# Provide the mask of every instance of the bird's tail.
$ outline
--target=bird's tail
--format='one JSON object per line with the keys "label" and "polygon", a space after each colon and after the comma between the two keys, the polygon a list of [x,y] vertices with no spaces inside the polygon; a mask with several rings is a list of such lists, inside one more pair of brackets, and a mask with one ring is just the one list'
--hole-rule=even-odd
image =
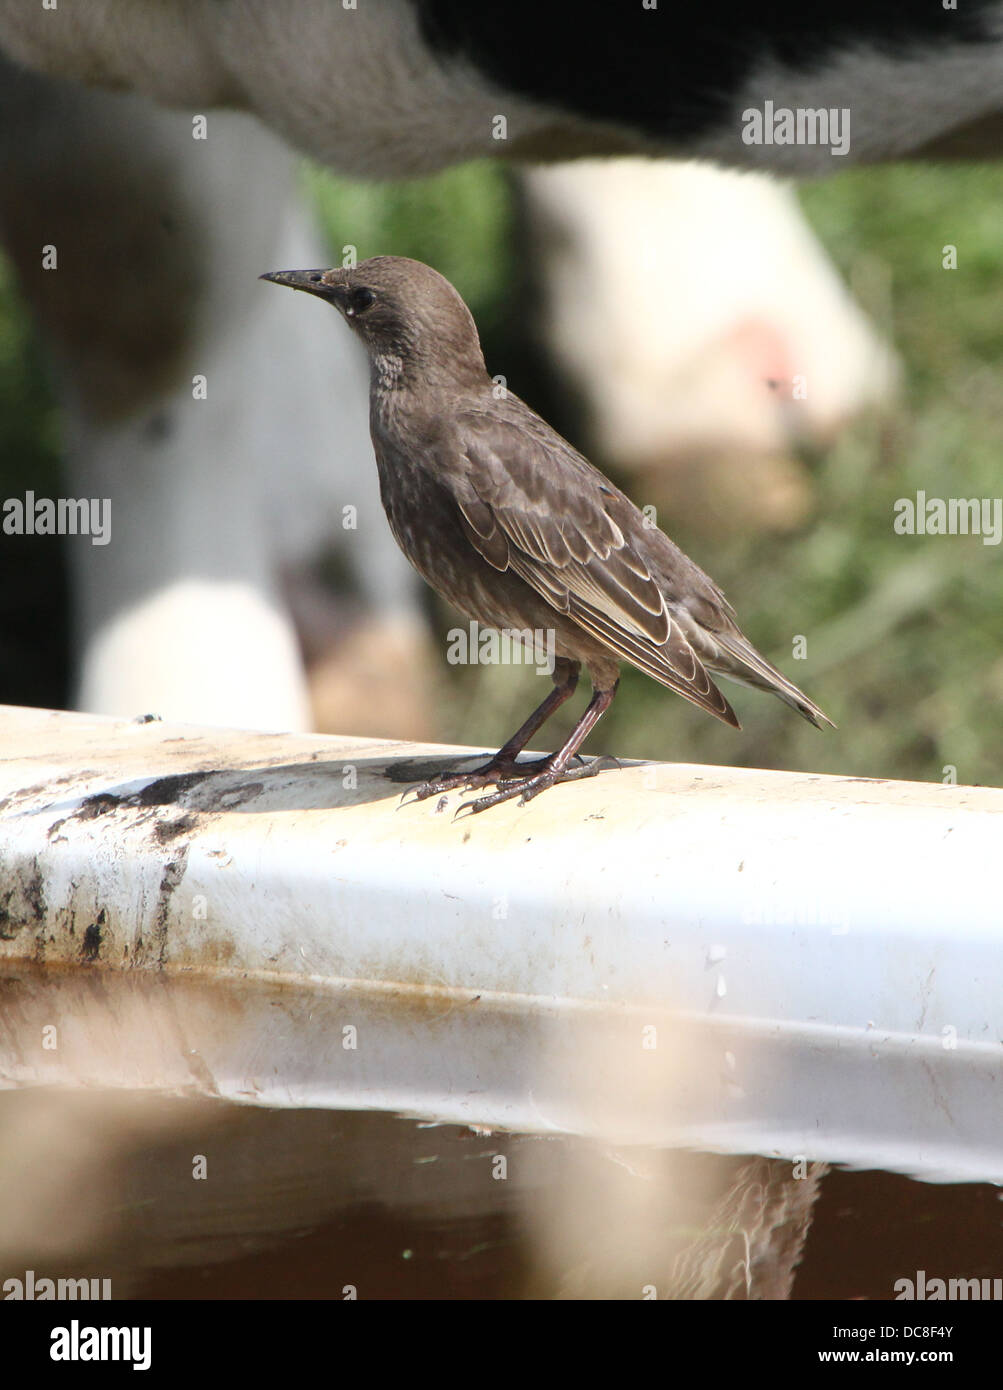
{"label": "bird's tail", "polygon": [[742,635],[714,632],[713,637],[716,644],[731,660],[720,664],[704,656],[703,660],[715,673],[742,684],[774,694],[816,727],[837,727],[835,723],[795,685],[770,663]]}

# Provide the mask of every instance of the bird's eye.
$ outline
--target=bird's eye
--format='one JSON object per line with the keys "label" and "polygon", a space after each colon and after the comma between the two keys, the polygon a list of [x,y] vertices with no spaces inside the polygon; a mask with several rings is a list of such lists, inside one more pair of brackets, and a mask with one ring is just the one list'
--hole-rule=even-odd
{"label": "bird's eye", "polygon": [[350,297],[349,304],[349,311],[353,314],[357,314],[363,312],[374,302],[375,296],[372,290],[363,287],[353,291]]}

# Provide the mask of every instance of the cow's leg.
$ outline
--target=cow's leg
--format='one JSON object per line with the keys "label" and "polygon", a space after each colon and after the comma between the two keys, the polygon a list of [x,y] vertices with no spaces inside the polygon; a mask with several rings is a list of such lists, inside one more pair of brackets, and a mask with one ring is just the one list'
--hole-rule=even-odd
{"label": "cow's leg", "polygon": [[[279,569],[331,536],[344,538],[346,555],[368,597],[406,624],[411,612],[410,584],[381,517],[368,438],[365,371],[347,335],[256,282],[263,269],[326,262],[297,200],[290,152],[249,117],[209,112],[203,140],[191,113],[165,112],[137,97],[98,92],[5,69],[0,89],[0,223],[23,286],[57,364],[65,415],[68,496],[110,498],[110,543],[70,542],[82,708],[127,715],[153,709],[172,718],[263,727],[300,727],[308,723],[306,687],[295,633],[278,590]],[[43,269],[44,247],[55,248],[56,268]]]}
{"label": "cow's leg", "polygon": [[810,502],[808,477],[790,455],[794,441],[827,442],[856,412],[889,401],[899,374],[894,355],[856,305],[806,223],[791,190],[775,179],[692,164],[625,159],[589,161],[522,172],[523,205],[542,283],[543,339],[587,403],[594,449],[627,471],[644,475],[644,500],[671,499],[675,520],[692,507],[691,521],[721,511],[717,490],[737,516],[779,528],[801,522]]}

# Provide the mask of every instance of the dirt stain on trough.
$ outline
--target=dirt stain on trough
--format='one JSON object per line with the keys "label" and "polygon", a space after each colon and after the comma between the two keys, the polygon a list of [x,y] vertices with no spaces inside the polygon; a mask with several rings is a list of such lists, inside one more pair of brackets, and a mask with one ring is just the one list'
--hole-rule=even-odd
{"label": "dirt stain on trough", "polygon": [[[210,771],[170,775],[157,779],[135,792],[125,795],[103,792],[83,799],[78,809],[52,827],[51,833],[71,820],[86,821],[123,809],[151,810],[182,805],[182,799],[199,789],[205,794],[188,799],[186,806],[185,828],[194,829],[200,815],[206,815],[234,809],[256,798],[265,789],[262,781],[229,784],[229,773]],[[221,784],[213,787],[212,780],[218,778]]]}
{"label": "dirt stain on trough", "polygon": [[13,940],[24,927],[37,928],[44,923],[46,916],[46,902],[42,872],[37,857],[33,856],[20,870],[12,875],[6,886],[0,887],[0,939]]}
{"label": "dirt stain on trough", "polygon": [[102,942],[102,928],[107,924],[107,912],[103,907],[97,915],[97,919],[86,928],[84,935],[80,953],[83,962],[92,963],[99,959]]}
{"label": "dirt stain on trough", "polygon": [[[74,828],[90,827],[82,833],[94,835],[93,822],[113,821],[108,846],[117,854],[150,852],[160,859],[159,881],[145,907],[139,909],[143,923],[119,921],[110,907],[94,902],[86,881],[74,882],[65,902],[47,902],[46,882],[38,856],[27,856],[18,864],[7,865],[0,883],[0,940],[13,940],[24,930],[34,935],[36,959],[44,960],[54,946],[57,958],[72,944],[72,956],[82,964],[164,966],[169,956],[169,931],[174,897],[185,876],[192,839],[217,816],[254,801],[264,790],[263,780],[240,780],[234,769],[224,768],[161,776],[136,790],[103,791],[84,797],[76,807],[50,824],[46,839],[55,847],[75,841]],[[52,794],[56,784],[44,789]]]}
{"label": "dirt stain on trough", "polygon": [[158,897],[158,904],[153,926],[157,962],[160,968],[164,967],[166,959],[170,905],[174,893],[184,878],[189,852],[189,846],[185,845],[177,856],[165,865],[161,879]]}

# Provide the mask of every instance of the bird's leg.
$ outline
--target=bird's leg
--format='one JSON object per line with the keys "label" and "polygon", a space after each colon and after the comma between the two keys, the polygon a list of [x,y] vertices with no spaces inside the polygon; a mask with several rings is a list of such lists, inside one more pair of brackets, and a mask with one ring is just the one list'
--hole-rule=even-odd
{"label": "bird's leg", "polygon": [[467,772],[445,772],[409,791],[418,801],[451,790],[494,784],[505,779],[524,776],[538,768],[542,769],[551,759],[547,757],[521,765],[515,761],[527,743],[558,708],[572,696],[577,686],[580,668],[580,664],[559,657],[555,662],[553,677],[555,684],[554,688],[499,751],[486,764]]}
{"label": "bird's leg", "polygon": [[516,760],[529,741],[559,707],[573,695],[578,683],[580,667],[578,663],[559,659],[555,663],[554,677],[555,687],[492,759],[476,772],[496,774],[503,778],[524,775],[526,770],[541,767],[548,761],[546,757],[519,765]]}
{"label": "bird's leg", "polygon": [[532,775],[508,780],[493,793],[463,804],[457,812],[477,813],[517,796],[523,804],[556,783],[594,775],[600,770],[600,759],[573,769],[567,767],[580,746],[612,702],[619,682],[617,681],[610,689],[596,690],[587,708],[562,747],[542,761],[543,765],[540,771],[532,772],[539,764],[529,764]]}

